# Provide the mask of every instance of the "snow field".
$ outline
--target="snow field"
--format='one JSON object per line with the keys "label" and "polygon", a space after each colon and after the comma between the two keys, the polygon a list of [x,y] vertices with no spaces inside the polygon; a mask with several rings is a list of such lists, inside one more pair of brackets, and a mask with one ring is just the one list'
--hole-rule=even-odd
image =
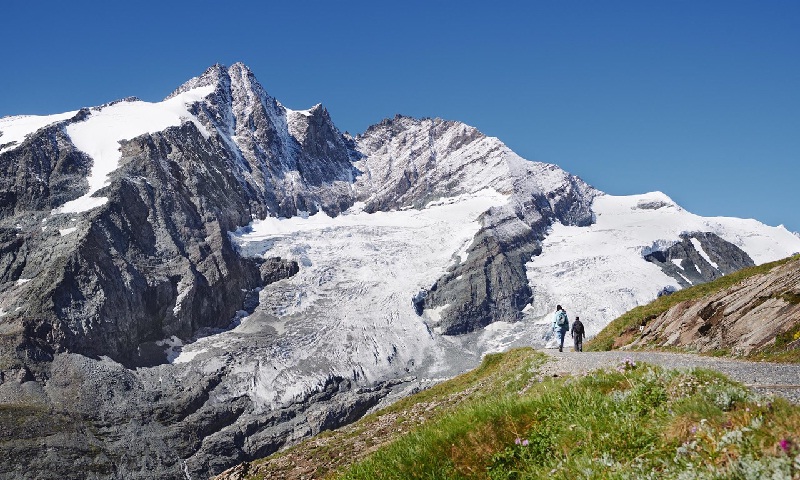
{"label": "snow field", "polygon": [[19,116],[13,116],[0,118],[0,145],[8,145],[4,147],[0,147],[0,153],[12,150],[20,145],[25,139],[27,135],[34,133],[40,129],[57,122],[69,119],[79,112],[72,111],[59,114],[40,116],[31,115]]}
{"label": "snow field", "polygon": [[[770,227],[755,221],[732,218],[703,218],[685,211],[660,191],[641,195],[625,196],[604,195],[596,198],[592,207],[597,222],[588,227],[575,227],[556,224],[543,243],[543,253],[527,263],[528,279],[536,297],[531,312],[543,322],[549,321],[557,304],[561,304],[568,312],[571,322],[576,315],[580,316],[589,336],[597,333],[612,320],[633,307],[651,302],[664,287],[671,286],[680,289],[676,281],[662,272],[659,267],[643,259],[644,255],[677,243],[682,232],[710,231],[743,249],[758,264],[787,257],[800,249],[800,242],[783,227]],[[707,256],[701,248],[697,248],[702,255]]]}

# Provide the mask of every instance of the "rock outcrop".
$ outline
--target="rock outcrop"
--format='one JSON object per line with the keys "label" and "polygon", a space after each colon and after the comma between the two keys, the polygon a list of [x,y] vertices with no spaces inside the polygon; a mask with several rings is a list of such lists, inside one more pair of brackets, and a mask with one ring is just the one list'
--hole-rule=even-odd
{"label": "rock outcrop", "polygon": [[749,255],[740,248],[710,232],[696,232],[680,234],[680,242],[676,243],[663,251],[656,251],[645,255],[645,259],[659,266],[668,275],[675,279],[682,288],[708,282],[727,274],[755,265]]}
{"label": "rock outcrop", "polygon": [[[647,345],[687,348],[701,352],[712,352],[718,350],[726,350],[738,355],[748,355],[775,343],[777,337],[787,332],[797,330],[800,323],[800,258],[776,267],[767,273],[753,276],[721,292],[696,300],[682,302],[646,324],[639,337],[630,344],[631,348]],[[785,348],[800,348],[800,340],[791,337]]]}

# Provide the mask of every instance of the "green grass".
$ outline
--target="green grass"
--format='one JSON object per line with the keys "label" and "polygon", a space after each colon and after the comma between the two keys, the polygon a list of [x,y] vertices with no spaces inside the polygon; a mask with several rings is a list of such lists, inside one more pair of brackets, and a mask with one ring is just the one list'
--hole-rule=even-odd
{"label": "green grass", "polygon": [[[521,348],[498,354],[487,354],[478,368],[405,398],[375,413],[366,416],[354,424],[329,432],[325,432],[294,446],[265,458],[242,466],[243,478],[254,479],[283,478],[324,478],[365,456],[372,450],[393,441],[424,424],[438,419],[460,409],[462,405],[491,398],[500,398],[525,389],[532,383],[540,365],[546,361],[547,356],[530,348]],[[309,466],[302,475],[296,474],[296,466],[301,464]]]}
{"label": "green grass", "polygon": [[800,409],[781,400],[767,401],[718,374],[701,370],[689,372],[670,371],[647,365],[635,365],[631,362],[614,369],[578,378],[541,380],[522,390],[497,389],[493,395],[483,395],[419,427],[330,478],[350,480],[367,479],[521,479],[554,478],[572,479],[641,478],[795,478],[800,475],[800,441]]}
{"label": "green grass", "polygon": [[[800,254],[782,260],[744,269],[722,277],[710,282],[680,290],[670,295],[660,297],[649,304],[634,308],[611,322],[596,336],[584,345],[586,351],[598,351],[611,350],[614,346],[615,341],[628,335],[635,335],[638,331],[639,326],[644,325],[681,302],[699,299],[726,289],[750,277],[768,272],[775,267],[791,262],[800,262]],[[786,301],[794,301],[794,297]]]}
{"label": "green grass", "polygon": [[789,344],[796,344],[800,339],[800,322],[787,331],[777,335],[773,344],[768,345],[748,357],[755,360],[771,361],[789,363],[800,363],[800,348],[794,347],[790,347]]}

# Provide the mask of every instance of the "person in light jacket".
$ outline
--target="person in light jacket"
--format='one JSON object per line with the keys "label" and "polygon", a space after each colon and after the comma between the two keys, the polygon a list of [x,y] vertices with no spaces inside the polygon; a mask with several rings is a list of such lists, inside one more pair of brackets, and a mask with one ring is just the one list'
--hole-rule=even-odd
{"label": "person in light jacket", "polygon": [[564,340],[566,334],[569,329],[569,323],[566,311],[562,307],[561,305],[557,305],[555,315],[554,313],[553,328],[554,332],[558,335],[559,339],[559,352],[563,352],[563,348]]}

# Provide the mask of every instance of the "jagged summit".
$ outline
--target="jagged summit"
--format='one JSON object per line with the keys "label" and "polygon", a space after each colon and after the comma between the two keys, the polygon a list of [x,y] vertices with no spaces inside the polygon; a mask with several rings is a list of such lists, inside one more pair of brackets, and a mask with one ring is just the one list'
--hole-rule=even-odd
{"label": "jagged summit", "polygon": [[228,67],[218,63],[211,66],[202,74],[187,81],[165,98],[165,100],[173,97],[190,90],[201,87],[208,86],[220,87],[230,89],[232,83],[250,83],[257,84],[255,77],[251,70],[244,63],[238,62]]}

